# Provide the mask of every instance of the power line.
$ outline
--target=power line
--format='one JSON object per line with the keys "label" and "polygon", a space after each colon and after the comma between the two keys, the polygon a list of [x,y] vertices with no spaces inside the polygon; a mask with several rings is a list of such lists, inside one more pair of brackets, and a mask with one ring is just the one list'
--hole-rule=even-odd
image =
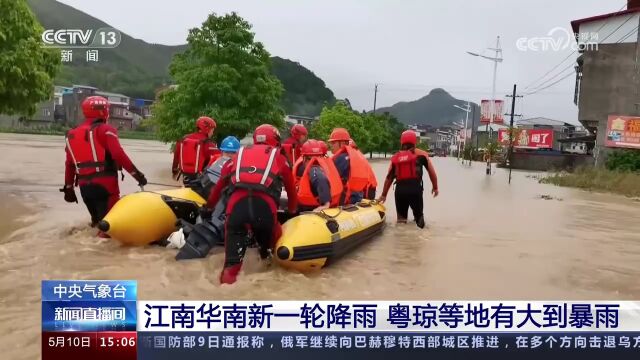
{"label": "power line", "polygon": [[542,88],[540,88],[532,92],[525,94],[527,96],[533,95],[540,92],[541,91],[551,87],[559,83],[569,77],[575,74],[572,72],[570,72],[555,82]]}
{"label": "power line", "polygon": [[[575,50],[571,53],[565,58],[553,67],[553,68],[537,79],[524,88],[525,90],[531,87],[536,83],[543,79],[552,72],[556,69],[573,55],[578,51],[576,50]],[[608,18],[596,32],[599,33],[606,25],[611,19],[612,18]],[[619,10],[614,13],[618,13],[627,6],[627,5],[626,1]],[[539,85],[536,86],[538,87],[543,86],[545,83],[549,81],[548,79],[547,81],[545,81]],[[564,72],[567,69],[563,69],[560,73]],[[603,41],[606,40],[605,38]]]}
{"label": "power line", "polygon": [[636,34],[638,29],[640,28],[640,26],[636,26],[635,28],[628,33],[617,42],[615,43],[621,43],[627,40],[631,36]]}
{"label": "power line", "polygon": [[[566,70],[574,68],[574,64],[570,64],[570,65],[562,70],[554,76],[548,79],[539,85],[534,89],[526,95],[531,95],[545,89],[549,88],[550,86],[545,86],[548,83],[552,81],[559,76],[561,76]],[[603,39],[596,44],[601,44],[608,39],[634,17],[630,16],[628,19],[621,24],[619,26]],[[570,75],[571,74],[566,74],[568,75],[559,80],[553,83],[552,85],[556,84]],[[597,32],[598,32],[606,25],[606,21],[600,28]],[[577,51],[573,51],[569,56],[573,55]],[[632,33],[636,30],[634,30],[630,33]],[[621,41],[619,39],[618,43]],[[567,59],[565,58],[563,62]],[[544,86],[546,87],[542,88]]]}

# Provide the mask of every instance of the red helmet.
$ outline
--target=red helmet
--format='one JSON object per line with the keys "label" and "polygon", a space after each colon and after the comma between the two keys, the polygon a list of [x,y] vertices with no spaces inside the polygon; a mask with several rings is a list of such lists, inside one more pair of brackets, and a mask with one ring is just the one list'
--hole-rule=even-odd
{"label": "red helmet", "polygon": [[356,143],[352,138],[349,143],[350,146],[355,149],[358,149],[358,147]]}
{"label": "red helmet", "polygon": [[335,128],[332,132],[328,141],[330,142],[339,141],[347,141],[347,142],[351,140],[349,132],[346,129],[342,128]]}
{"label": "red helmet", "polygon": [[328,148],[327,144],[323,141],[319,140],[318,142],[320,146],[322,151],[322,155],[326,155],[327,151],[328,153]]}
{"label": "red helmet", "polygon": [[415,131],[411,130],[406,130],[401,134],[400,141],[401,145],[408,144],[414,145],[414,147],[417,143],[417,136]]}
{"label": "red helmet", "polygon": [[290,131],[291,136],[297,139],[298,138],[301,136],[306,136],[308,135],[308,131],[307,130],[303,125],[299,124],[294,124]]}
{"label": "red helmet", "polygon": [[211,129],[215,129],[217,125],[216,124],[215,120],[209,117],[203,116],[198,118],[196,122],[196,126],[199,130],[200,132],[204,133],[208,133]]}
{"label": "red helmet", "polygon": [[301,155],[306,156],[321,156],[325,154],[324,148],[320,142],[316,140],[308,140],[302,145],[301,150]]}
{"label": "red helmet", "polygon": [[83,101],[81,105],[84,116],[87,119],[101,119],[108,120],[109,116],[109,109],[110,105],[107,99],[103,97],[99,96],[90,96]]}
{"label": "red helmet", "polygon": [[264,124],[257,127],[254,132],[253,136],[254,144],[264,144],[275,147],[280,145],[281,139],[279,130],[275,127],[269,124]]}

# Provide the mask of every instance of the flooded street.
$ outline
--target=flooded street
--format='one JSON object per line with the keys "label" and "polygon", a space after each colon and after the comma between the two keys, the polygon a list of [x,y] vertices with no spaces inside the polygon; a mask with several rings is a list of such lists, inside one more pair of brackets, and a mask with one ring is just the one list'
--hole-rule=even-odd
{"label": "flooded street", "polygon": [[[219,248],[207,259],[178,262],[174,260],[175,250],[156,248],[123,248],[114,241],[97,239],[84,204],[67,204],[58,190],[63,184],[63,137],[0,134],[0,343],[5,359],[36,359],[40,353],[40,280],[46,279],[138,279],[139,298],[148,300],[217,299],[280,299],[284,300],[323,299],[367,300],[420,299],[596,299],[627,300],[640,298],[640,202],[613,195],[597,194],[540,184],[527,173],[514,171],[511,185],[507,185],[507,171],[498,168],[493,176],[484,175],[484,165],[463,166],[454,158],[433,158],[440,185],[440,196],[434,199],[425,191],[425,201],[428,229],[420,230],[413,224],[396,226],[392,191],[389,195],[387,225],[383,235],[331,267],[311,276],[292,273],[259,262],[257,252],[250,251],[238,283],[232,286],[220,286],[217,280],[224,258]],[[171,156],[166,145],[157,142],[122,140],[123,146],[151,182],[170,183]],[[376,160],[374,164],[380,184],[388,165],[388,161]],[[120,191],[125,194],[138,190],[134,180],[127,176]],[[540,195],[551,195],[551,200],[542,199]],[[147,186],[152,190],[165,189],[157,186]],[[425,176],[427,191],[431,186]]]}

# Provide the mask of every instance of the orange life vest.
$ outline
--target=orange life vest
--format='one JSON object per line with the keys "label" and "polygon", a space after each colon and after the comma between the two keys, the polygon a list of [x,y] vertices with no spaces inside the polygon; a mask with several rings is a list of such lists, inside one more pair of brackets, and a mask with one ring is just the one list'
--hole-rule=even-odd
{"label": "orange life vest", "polygon": [[190,175],[200,174],[203,170],[206,163],[205,152],[203,148],[210,139],[198,139],[192,138],[189,134],[182,139],[180,143],[180,161],[179,166],[182,173]]}
{"label": "orange life vest", "polygon": [[298,183],[297,190],[298,200],[301,206],[316,207],[321,205],[316,195],[314,195],[311,186],[310,172],[313,166],[319,166],[323,171],[329,181],[331,198],[330,205],[332,207],[340,206],[340,198],[343,191],[342,181],[336,167],[332,160],[322,157],[312,157],[306,166],[303,174]]}
{"label": "orange life vest", "polygon": [[280,176],[281,170],[278,166],[277,157],[280,153],[280,149],[265,145],[259,144],[242,147],[237,154],[237,160],[233,163],[230,180],[233,188],[239,188],[267,193],[271,196],[278,202],[280,198],[282,190],[282,181]]}
{"label": "orange life vest", "polygon": [[103,123],[95,122],[92,124],[83,124],[75,128],[68,131],[65,137],[66,146],[75,165],[76,171],[76,176],[78,180],[87,180],[98,177],[107,176],[117,176],[117,170],[113,161],[103,145],[97,139],[96,129]]}
{"label": "orange life vest", "polygon": [[349,158],[350,169],[349,176],[345,185],[349,192],[363,192],[369,182],[370,166],[363,154],[350,146],[344,146],[332,156],[335,158],[341,154],[346,152]]}
{"label": "orange life vest", "polygon": [[298,158],[292,168],[293,176],[294,177],[296,186],[298,185],[301,179],[301,176],[298,176],[299,167],[301,166],[303,162],[303,158],[301,157],[299,158]]}

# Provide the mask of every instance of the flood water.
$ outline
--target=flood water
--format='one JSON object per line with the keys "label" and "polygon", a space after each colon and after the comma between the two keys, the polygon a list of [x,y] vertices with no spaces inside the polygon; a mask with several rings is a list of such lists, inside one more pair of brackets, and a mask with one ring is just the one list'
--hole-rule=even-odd
{"label": "flood water", "polygon": [[[440,182],[440,196],[434,200],[425,192],[427,229],[419,230],[414,223],[396,226],[393,194],[389,193],[387,227],[384,234],[334,265],[311,277],[293,273],[261,263],[256,252],[250,251],[237,284],[221,287],[217,281],[224,257],[219,249],[207,259],[178,262],[174,260],[175,250],[156,248],[123,248],[114,241],[95,238],[84,204],[67,204],[58,190],[63,182],[64,143],[62,137],[0,134],[0,345],[4,359],[37,359],[40,353],[40,280],[46,279],[138,279],[139,298],[144,300],[269,299],[295,300],[312,299],[376,300],[477,299],[600,299],[623,300],[640,299],[640,202],[614,195],[598,194],[540,184],[528,173],[514,171],[511,185],[507,185],[507,172],[498,168],[492,176],[484,175],[484,165],[463,166],[454,158],[433,158]],[[170,183],[171,156],[166,145],[149,141],[122,140],[123,146],[151,182]],[[128,176],[120,187],[123,194],[138,190],[134,181]],[[379,179],[383,177],[389,161],[375,160],[374,166]],[[541,199],[540,195],[550,195],[552,200]],[[152,190],[165,189],[158,186],[147,186]]]}

